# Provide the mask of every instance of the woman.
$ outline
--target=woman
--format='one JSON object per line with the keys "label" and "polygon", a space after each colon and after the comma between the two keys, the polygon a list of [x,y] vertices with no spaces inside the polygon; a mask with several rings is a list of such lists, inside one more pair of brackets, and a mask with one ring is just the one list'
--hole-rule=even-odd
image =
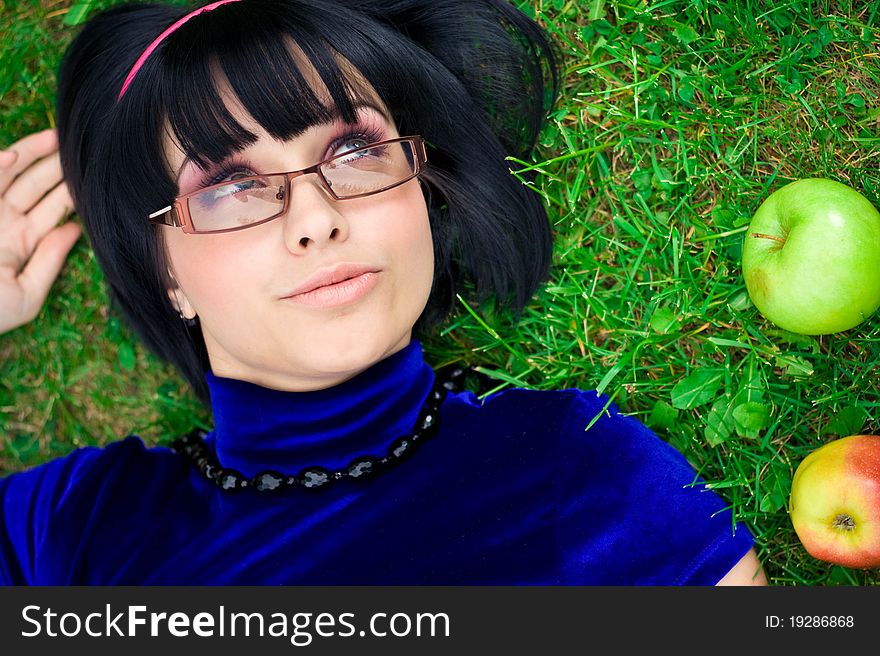
{"label": "woman", "polygon": [[[747,529],[734,523],[720,496],[692,484],[697,476],[681,455],[596,391],[507,389],[482,399],[457,387],[461,372],[434,372],[424,360],[420,342],[452,309],[456,292],[471,285],[482,302],[492,295],[518,312],[547,277],[552,249],[550,225],[536,195],[508,174],[504,156],[528,157],[557,91],[555,55],[540,27],[501,0],[289,0],[220,0],[193,11],[156,5],[117,7],[94,18],[70,45],[59,74],[58,113],[60,156],[65,181],[120,310],[150,350],[176,366],[214,415],[214,430],[150,449],[135,435],[102,448],[90,447],[0,481],[2,580],[14,584],[683,584],[765,583]],[[14,175],[51,150],[50,137],[34,137],[2,179],[8,204],[24,213],[47,187],[38,175]],[[47,281],[74,234],[57,230],[29,263]],[[52,155],[32,166],[58,172]],[[56,190],[55,220],[65,201]]]}

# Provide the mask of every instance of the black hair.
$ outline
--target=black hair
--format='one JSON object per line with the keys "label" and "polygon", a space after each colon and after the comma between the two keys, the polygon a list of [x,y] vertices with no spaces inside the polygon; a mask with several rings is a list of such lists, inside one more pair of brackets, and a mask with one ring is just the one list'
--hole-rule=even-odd
{"label": "black hair", "polygon": [[61,63],[58,79],[57,118],[62,167],[76,207],[109,287],[111,298],[133,330],[152,352],[177,368],[203,403],[210,404],[205,375],[210,365],[200,329],[187,328],[168,298],[167,264],[159,226],[148,223],[146,215],[170,204],[178,192],[163,149],[169,125],[188,158],[196,162],[217,161],[257,139],[231,117],[217,91],[217,65],[244,107],[272,137],[288,140],[329,115],[304,79],[285,41],[291,39],[315,67],[345,122],[355,123],[354,101],[362,97],[335,57],[340,54],[371,84],[390,111],[400,134],[421,134],[427,142],[428,170],[422,177],[435,249],[434,281],[427,306],[412,330],[414,337],[424,338],[455,308],[455,295],[472,285],[479,304],[491,297],[518,314],[548,277],[552,256],[552,230],[539,196],[509,172],[506,155],[528,159],[558,95],[558,56],[551,41],[539,25],[504,0],[241,0],[195,17],[169,36],[146,61],[119,102],[119,92],[136,59],[163,30],[192,9],[156,4],[123,4],[94,16],[73,40]]}

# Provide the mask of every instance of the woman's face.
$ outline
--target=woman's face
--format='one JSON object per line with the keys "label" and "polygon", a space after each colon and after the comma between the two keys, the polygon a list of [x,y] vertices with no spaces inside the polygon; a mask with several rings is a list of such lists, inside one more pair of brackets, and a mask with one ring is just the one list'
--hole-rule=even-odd
{"label": "woman's face", "polygon": [[[292,180],[288,212],[272,221],[236,232],[212,234],[185,234],[178,228],[162,225],[169,267],[180,288],[168,290],[173,303],[188,317],[198,315],[214,375],[248,381],[274,389],[305,392],[339,384],[410,343],[413,326],[427,304],[433,280],[434,256],[427,208],[418,178],[371,196],[334,202],[323,190],[314,174]],[[244,164],[238,176],[297,170],[365,144],[356,134],[363,130],[338,120],[332,125],[318,125],[286,143],[273,140],[229,95],[227,105],[240,124],[260,136],[258,141],[227,161]],[[362,264],[377,270],[372,288],[358,299],[340,305],[316,307],[284,297],[317,272],[340,263]],[[192,192],[214,176],[215,170],[202,171],[186,160],[178,146],[169,139],[165,149],[181,194]],[[381,131],[382,140],[399,136],[394,123],[373,108],[361,107],[358,111],[364,127]],[[376,97],[375,104],[387,116],[391,115]]]}

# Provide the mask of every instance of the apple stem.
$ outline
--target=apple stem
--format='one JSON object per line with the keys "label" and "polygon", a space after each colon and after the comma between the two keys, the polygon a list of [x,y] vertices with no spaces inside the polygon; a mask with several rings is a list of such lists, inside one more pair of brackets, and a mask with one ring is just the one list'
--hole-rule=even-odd
{"label": "apple stem", "polygon": [[762,233],[753,233],[749,236],[756,238],[763,238],[775,240],[780,242],[784,244],[786,239],[776,236]]}
{"label": "apple stem", "polygon": [[833,522],[833,526],[838,529],[846,531],[853,531],[855,528],[855,522],[852,517],[844,513],[841,513],[836,516]]}

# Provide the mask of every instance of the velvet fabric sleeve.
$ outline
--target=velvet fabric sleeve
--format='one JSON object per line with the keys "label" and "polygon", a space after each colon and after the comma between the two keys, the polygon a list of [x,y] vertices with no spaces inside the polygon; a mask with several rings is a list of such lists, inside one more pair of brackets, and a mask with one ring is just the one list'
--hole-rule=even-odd
{"label": "velvet fabric sleeve", "polygon": [[90,446],[80,448],[64,456],[23,471],[10,474],[0,480],[0,585],[40,585],[40,572],[62,564],[41,562],[42,546],[52,530],[57,528],[66,519],[58,511],[70,492],[87,473],[102,452],[101,448]]}
{"label": "velvet fabric sleeve", "polygon": [[[603,411],[609,397],[590,391],[577,390],[572,405],[570,429],[562,436],[560,460],[564,467],[557,492],[558,540],[561,551],[561,580],[565,585],[714,585],[749,551],[755,540],[744,524],[735,522],[726,502],[715,492],[708,488],[683,455],[635,418],[621,414],[613,402]],[[585,430],[596,415],[601,418]]]}
{"label": "velvet fabric sleeve", "polygon": [[204,528],[205,507],[191,493],[188,463],[165,447],[146,448],[139,435],[130,435],[103,447],[82,447],[65,456],[0,479],[0,585],[107,585],[140,584],[174,554],[186,551],[186,541]]}

